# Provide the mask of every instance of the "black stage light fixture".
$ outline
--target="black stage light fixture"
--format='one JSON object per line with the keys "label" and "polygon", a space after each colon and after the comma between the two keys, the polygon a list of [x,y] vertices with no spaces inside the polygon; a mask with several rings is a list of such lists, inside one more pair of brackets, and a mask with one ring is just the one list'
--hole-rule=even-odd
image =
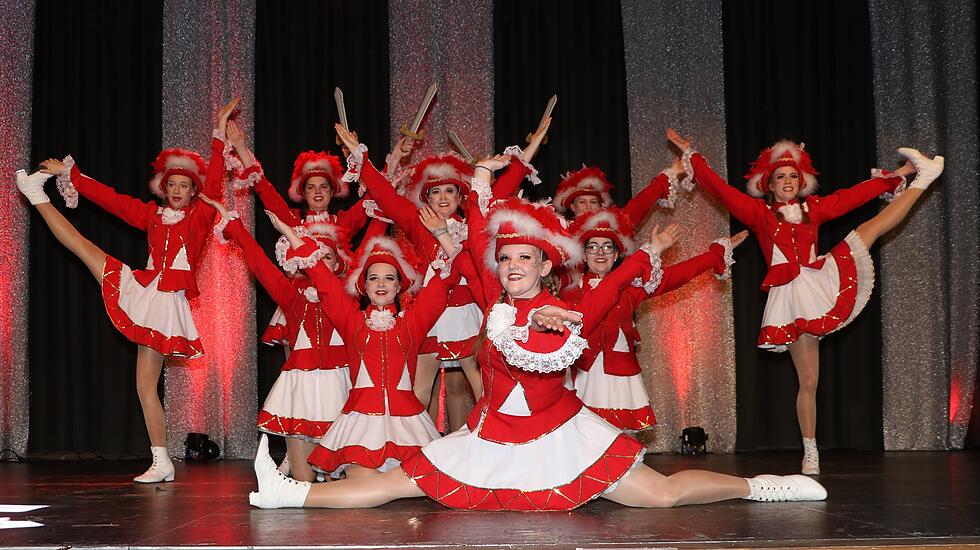
{"label": "black stage light fixture", "polygon": [[708,436],[702,427],[687,427],[682,430],[682,433],[679,437],[681,444],[681,448],[680,453],[684,455],[694,456],[705,455],[707,451],[706,444]]}
{"label": "black stage light fixture", "polygon": [[220,456],[220,449],[216,443],[210,440],[208,434],[196,433],[187,433],[185,441],[185,460],[192,462],[204,462],[216,459]]}

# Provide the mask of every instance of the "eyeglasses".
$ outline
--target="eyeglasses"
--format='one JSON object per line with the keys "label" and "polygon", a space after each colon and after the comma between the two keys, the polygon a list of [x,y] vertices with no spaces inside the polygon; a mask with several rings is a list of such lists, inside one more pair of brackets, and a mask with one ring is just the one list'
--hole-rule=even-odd
{"label": "eyeglasses", "polygon": [[601,245],[594,243],[590,243],[584,246],[586,254],[595,255],[600,253],[600,250],[604,254],[611,254],[617,251],[615,244],[611,243],[605,243]]}

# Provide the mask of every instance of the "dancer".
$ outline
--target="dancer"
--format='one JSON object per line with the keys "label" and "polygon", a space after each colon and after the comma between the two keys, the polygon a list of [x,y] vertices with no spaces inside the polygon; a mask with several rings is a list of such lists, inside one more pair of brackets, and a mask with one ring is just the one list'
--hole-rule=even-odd
{"label": "dancer", "polygon": [[634,225],[641,225],[652,210],[655,205],[664,208],[674,208],[679,187],[690,190],[691,182],[690,175],[679,182],[678,177],[685,172],[681,159],[677,158],[671,165],[656,176],[620,210],[614,205],[611,195],[613,186],[601,169],[597,167],[585,167],[565,174],[560,182],[552,203],[557,212],[575,219],[585,213],[612,208],[622,211]]}
{"label": "dancer", "polygon": [[[417,254],[430,262],[447,257],[435,235],[448,234],[457,247],[464,246],[467,236],[465,220],[460,214],[462,202],[470,191],[469,182],[475,169],[457,156],[450,154],[427,157],[415,166],[411,174],[406,197],[400,196],[366,157],[366,147],[358,142],[355,136],[338,123],[336,129],[339,140],[350,150],[360,153],[354,169],[368,192],[414,244]],[[476,342],[482,322],[482,312],[476,304],[467,278],[462,278],[457,286],[451,290],[447,307],[429,333],[421,349],[415,381],[415,389],[418,399],[428,408],[432,394],[435,378],[441,362],[458,361],[477,400],[483,392],[480,371],[475,358]],[[528,147],[523,152],[517,147],[507,148],[526,161],[517,163],[497,182],[501,192],[509,194],[515,192],[521,181],[531,173],[530,161],[538,150],[550,124],[549,116],[533,135]],[[450,432],[462,426],[466,416],[465,389],[459,376],[450,371],[446,373],[447,410]],[[430,208],[447,225],[431,233],[415,214],[422,207]],[[393,162],[397,166],[406,145],[404,136],[389,157],[389,171]],[[425,275],[424,284],[431,280],[433,272],[431,266]]]}
{"label": "dancer", "polygon": [[[151,445],[152,463],[148,470],[133,480],[140,483],[173,481],[175,470],[167,450],[164,411],[157,392],[162,368],[167,357],[198,357],[204,353],[186,300],[199,294],[194,274],[216,212],[194,198],[198,193],[220,198],[223,176],[221,155],[226,124],[237,103],[236,99],[220,109],[208,168],[197,153],[182,149],[169,149],[161,152],[153,164],[154,174],[149,187],[164,203],[146,202],[121,194],[81,173],[70,155],[63,160],[49,159],[41,163],[41,171],[28,175],[23,170],[17,173],[17,186],[39,213],[58,241],[79,257],[101,286],[107,312],[115,327],[138,346],[136,371],[137,389]],[[76,207],[79,194],[131,225],[147,233],[149,253],[146,269],[135,271],[88,240],[51,204],[43,189],[44,181],[56,174],[58,188],[70,208]]]}
{"label": "dancer", "polygon": [[[747,194],[730,186],[712,170],[703,156],[691,149],[691,141],[669,128],[665,136],[690,159],[697,182],[755,234],[769,267],[761,288],[769,293],[757,343],[758,347],[778,352],[789,350],[799,381],[796,409],[804,447],[802,473],[812,475],[820,474],[819,457],[815,438],[816,422],[816,394],[819,370],[819,339],[848,325],[862,310],[870,297],[874,282],[874,266],[868,250],[878,238],[899,224],[932,181],[941,174],[945,160],[940,155],[931,160],[912,148],[901,148],[897,151],[909,160],[894,172],[872,169],[872,179],[822,197],[814,195],[817,174],[803,145],[788,141],[781,141],[762,151],[747,176]],[[883,210],[849,234],[826,255],[817,256],[818,225],[848,213],[879,195],[894,198]],[[917,179],[906,188],[905,178],[914,173]]]}
{"label": "dancer", "polygon": [[[402,460],[439,435],[431,419],[412,391],[416,357],[424,337],[444,309],[448,290],[454,282],[446,266],[418,293],[413,304],[402,315],[398,310],[399,298],[415,294],[421,285],[421,276],[415,270],[410,248],[387,237],[377,236],[364,243],[345,285],[319,261],[324,251],[308,238],[301,239],[293,229],[270,213],[273,224],[293,246],[286,260],[305,268],[318,289],[324,312],[337,329],[347,348],[353,386],[341,414],[307,459],[317,469],[337,478],[344,474],[350,478],[387,471],[398,466]],[[365,310],[348,294],[365,298],[369,305]]]}
{"label": "dancer", "polygon": [[[481,347],[485,392],[465,427],[424,447],[399,468],[378,476],[313,486],[282,478],[268,455],[266,438],[261,439],[255,465],[260,490],[250,495],[250,504],[260,507],[372,507],[400,498],[426,496],[453,508],[497,510],[568,510],[599,496],[625,505],[650,507],[713,502],[726,499],[781,500],[823,499],[827,495],[820,484],[804,476],[758,476],[749,480],[712,472],[691,470],[664,476],[642,464],[644,447],[588,410],[572,392],[562,386],[563,370],[578,358],[586,343],[582,336],[595,328],[615,301],[618,289],[613,282],[632,281],[632,271],[647,262],[647,283],[658,278],[654,266],[661,250],[673,242],[673,232],[655,234],[645,252],[633,254],[621,267],[631,276],[606,276],[580,314],[569,310],[545,288],[552,266],[577,262],[580,247],[568,236],[550,206],[529,204],[516,199],[495,204],[486,219],[477,199],[468,201],[469,251],[482,277],[484,301],[491,303]],[[497,156],[480,162],[487,170],[479,189],[489,187],[489,171],[503,167],[510,159]]]}
{"label": "dancer", "polygon": [[[257,426],[260,431],[285,437],[288,461],[283,473],[302,481],[314,481],[317,475],[307,463],[307,458],[338,416],[347,400],[351,385],[346,349],[337,331],[322,311],[316,289],[295,262],[285,261],[287,242],[277,247],[277,255],[290,278],[277,268],[242,224],[236,212],[229,212],[223,204],[202,196],[201,200],[215,208],[221,216],[221,221],[214,229],[220,240],[231,239],[242,249],[249,269],[278,305],[286,320],[289,354],[258,415]],[[346,238],[339,227],[325,222],[307,225],[303,233],[311,236],[321,247],[323,264],[333,273],[341,274],[350,263]]]}
{"label": "dancer", "polygon": [[[711,244],[707,252],[663,269],[663,277],[652,293],[642,286],[632,285],[624,289],[612,310],[588,339],[589,345],[578,362],[569,371],[573,386],[579,398],[594,412],[621,430],[638,431],[651,427],[657,422],[642,378],[640,365],[636,355],[636,346],[641,338],[635,324],[636,310],[645,299],[667,293],[685,284],[706,270],[713,269],[718,279],[728,279],[733,251],[748,235],[743,231],[729,239],[720,239]],[[562,299],[573,306],[589,299],[589,295],[620,260],[636,251],[632,225],[624,213],[611,210],[598,210],[579,215],[569,230],[585,249],[585,273],[562,292]]]}

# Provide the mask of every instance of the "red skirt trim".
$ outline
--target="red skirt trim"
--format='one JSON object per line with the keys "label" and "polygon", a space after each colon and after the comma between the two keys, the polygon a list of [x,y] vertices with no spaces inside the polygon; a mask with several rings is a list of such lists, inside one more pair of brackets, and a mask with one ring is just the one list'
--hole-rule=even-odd
{"label": "red skirt trim", "polygon": [[102,296],[108,316],[116,328],[128,339],[135,344],[148,347],[167,357],[178,357],[192,359],[204,355],[203,347],[199,339],[189,340],[180,336],[165,336],[158,331],[135,324],[128,316],[119,305],[122,262],[115,258],[107,255],[102,280]]}
{"label": "red skirt trim", "polygon": [[492,489],[469,486],[441,472],[420,452],[402,461],[401,467],[413,482],[430,498],[450,508],[473,510],[502,511],[562,511],[574,509],[596,498],[627,474],[645,450],[644,446],[636,440],[626,435],[620,435],[613,442],[603,456],[571,482],[556,488],[530,491],[511,489]]}
{"label": "red skirt trim", "polygon": [[313,421],[300,418],[291,418],[275,415],[261,409],[258,414],[256,425],[259,431],[275,435],[305,439],[315,444],[325,434],[332,424],[332,421]]}
{"label": "red skirt trim", "polygon": [[651,427],[656,424],[656,420],[654,412],[651,406],[648,406],[633,410],[621,409],[605,409],[593,407],[587,405],[589,409],[620,430],[640,431]]}
{"label": "red skirt trim", "polygon": [[319,471],[329,473],[336,472],[342,465],[353,464],[371,469],[378,469],[389,459],[394,459],[402,461],[418,452],[421,446],[404,446],[389,442],[382,448],[373,450],[360,446],[346,446],[334,451],[320,445],[315,448],[308,458],[309,464]]}
{"label": "red skirt trim", "polygon": [[449,361],[472,356],[476,353],[476,346],[479,336],[477,335],[465,340],[444,342],[438,341],[436,337],[432,336],[427,337],[423,342],[419,354],[436,354],[438,360],[443,361]]}

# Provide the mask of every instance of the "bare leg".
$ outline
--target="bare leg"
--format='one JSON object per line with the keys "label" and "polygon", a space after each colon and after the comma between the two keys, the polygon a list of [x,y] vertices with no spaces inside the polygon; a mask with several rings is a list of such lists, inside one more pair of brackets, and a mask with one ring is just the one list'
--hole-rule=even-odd
{"label": "bare leg", "polygon": [[363,467],[358,465],[350,464],[344,471],[347,479],[354,479],[368,477],[375,477],[379,475],[378,471],[374,469]]}
{"label": "bare leg", "polygon": [[455,431],[465,423],[467,412],[467,388],[466,379],[463,372],[455,370],[447,370],[445,372],[446,396],[446,413],[448,418],[449,432]]}
{"label": "bare leg", "polygon": [[151,446],[156,447],[167,447],[164,411],[158,393],[158,386],[165,356],[152,349],[144,346],[138,346],[136,377],[137,390]]}
{"label": "bare leg", "polygon": [[96,279],[101,283],[106,260],[106,254],[89,240],[82,236],[72,224],[50,203],[36,204],[38,211],[57,240],[64,246],[80,258]]}
{"label": "bare leg", "polygon": [[299,481],[308,481],[313,482],[316,478],[316,473],[308,463],[307,459],[314,449],[315,445],[300,439],[290,437],[286,437],[285,439],[290,468],[291,477]]}
{"label": "bare leg", "polygon": [[803,438],[815,439],[816,413],[816,396],[819,374],[819,340],[813,336],[802,335],[798,341],[787,345],[798,374],[799,385],[796,406],[799,425]]}
{"label": "bare leg", "polygon": [[644,465],[640,465],[625,476],[614,491],[601,496],[607,499],[627,506],[638,507],[670,507],[691,504],[701,504],[746,497],[750,492],[749,484],[744,478],[703,470],[687,470],[666,476]]}
{"label": "bare leg", "polygon": [[883,235],[894,228],[906,218],[912,207],[924,193],[924,189],[908,188],[883,209],[874,217],[860,225],[856,231],[864,244],[869,248]]}
{"label": "bare leg", "polygon": [[399,467],[383,474],[364,477],[346,479],[324,484],[315,484],[311,487],[304,503],[304,507],[339,508],[360,508],[375,507],[400,498],[422,497],[426,495],[407,476]]}
{"label": "bare leg", "polygon": [[463,371],[469,383],[475,399],[479,399],[482,395],[483,391],[481,372],[475,355],[459,359]]}
{"label": "bare leg", "polygon": [[414,390],[417,397],[424,407],[428,408],[435,378],[441,362],[436,358],[435,354],[422,354],[418,356],[414,386]]}

